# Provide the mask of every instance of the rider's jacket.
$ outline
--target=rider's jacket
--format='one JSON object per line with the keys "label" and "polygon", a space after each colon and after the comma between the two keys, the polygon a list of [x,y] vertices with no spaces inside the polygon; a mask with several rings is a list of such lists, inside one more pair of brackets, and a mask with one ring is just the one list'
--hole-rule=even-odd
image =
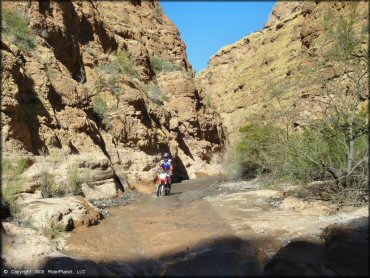
{"label": "rider's jacket", "polygon": [[173,169],[172,166],[172,160],[170,159],[166,160],[168,161],[162,160],[161,159],[160,166],[164,171],[169,172],[171,173]]}

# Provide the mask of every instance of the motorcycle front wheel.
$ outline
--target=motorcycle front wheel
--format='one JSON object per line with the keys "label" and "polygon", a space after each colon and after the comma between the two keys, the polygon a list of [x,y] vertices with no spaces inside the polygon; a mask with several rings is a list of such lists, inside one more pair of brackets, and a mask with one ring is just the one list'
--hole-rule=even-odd
{"label": "motorcycle front wheel", "polygon": [[170,188],[167,184],[165,191],[165,195],[167,195],[165,196],[170,195]]}
{"label": "motorcycle front wheel", "polygon": [[161,194],[161,187],[160,183],[157,187],[157,196],[158,198]]}
{"label": "motorcycle front wheel", "polygon": [[158,186],[157,193],[157,197],[165,195],[165,190],[164,185],[160,184]]}

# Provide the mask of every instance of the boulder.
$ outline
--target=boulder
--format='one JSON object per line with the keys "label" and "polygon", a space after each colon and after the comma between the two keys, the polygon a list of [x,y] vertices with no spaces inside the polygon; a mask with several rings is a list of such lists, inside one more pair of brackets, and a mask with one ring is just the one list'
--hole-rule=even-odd
{"label": "boulder", "polygon": [[61,225],[64,229],[69,230],[82,225],[88,226],[93,225],[103,218],[102,214],[99,209],[98,209],[88,202],[81,196],[68,196],[70,197],[37,199],[26,199],[20,202],[21,207],[20,217],[25,221],[30,222],[33,227],[40,229],[47,229],[54,225]]}
{"label": "boulder", "polygon": [[90,201],[93,200],[103,199],[116,197],[117,195],[117,191],[116,184],[110,180],[99,185],[94,184],[92,187],[86,184],[86,183],[82,184],[82,190],[86,199]]}
{"label": "boulder", "polygon": [[333,224],[326,227],[321,235],[325,240],[325,244],[320,243],[316,243],[301,239],[296,239],[278,251],[274,257],[267,263],[264,269],[266,275],[271,276],[281,275],[296,276],[369,276],[368,265],[368,253],[369,249],[368,242],[368,217],[360,217],[341,224]]}
{"label": "boulder", "polygon": [[300,240],[295,240],[284,247],[280,249],[272,259],[268,262],[264,268],[265,275],[270,276],[278,276],[282,275],[289,276],[318,276],[325,275],[332,276],[337,274],[334,271],[327,267],[322,260],[325,250],[320,246],[311,242]]}
{"label": "boulder", "polygon": [[55,245],[46,237],[40,234],[36,231],[32,229],[24,227],[19,227],[11,223],[3,223],[5,231],[5,233],[2,237],[2,258],[4,265],[2,266],[6,269],[37,269],[41,267],[43,259],[48,256],[57,255],[63,256],[62,254],[58,253]]}
{"label": "boulder", "polygon": [[345,275],[352,275],[369,276],[369,270],[368,260],[369,254],[369,221],[368,217],[361,217],[342,224],[334,224],[325,228],[322,235],[325,240],[327,251],[324,258],[329,262],[336,271]]}

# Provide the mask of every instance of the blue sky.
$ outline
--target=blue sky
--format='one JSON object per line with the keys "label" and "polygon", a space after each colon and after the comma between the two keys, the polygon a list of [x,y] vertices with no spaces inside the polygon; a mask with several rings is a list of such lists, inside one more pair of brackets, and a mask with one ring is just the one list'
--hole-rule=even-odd
{"label": "blue sky", "polygon": [[189,60],[198,73],[206,67],[210,57],[223,47],[239,40],[249,34],[262,29],[268,20],[276,1],[262,1],[258,2],[244,1],[220,1],[216,2],[208,1],[166,1],[160,0],[161,4],[167,15],[174,22],[181,33],[183,39],[186,43]]}

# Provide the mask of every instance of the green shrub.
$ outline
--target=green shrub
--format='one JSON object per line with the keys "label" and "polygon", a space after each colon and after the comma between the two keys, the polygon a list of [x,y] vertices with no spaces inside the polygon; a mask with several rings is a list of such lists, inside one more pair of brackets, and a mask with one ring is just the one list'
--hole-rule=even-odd
{"label": "green shrub", "polygon": [[128,53],[124,50],[118,50],[116,54],[117,55],[114,55],[111,62],[104,65],[99,68],[104,72],[109,75],[113,75],[124,74],[128,75],[132,77],[137,77],[138,73],[133,62],[130,59]]}
{"label": "green shrub", "polygon": [[192,77],[192,73],[184,70],[181,72],[183,73],[183,77],[186,79],[191,79]]}
{"label": "green shrub", "polygon": [[278,170],[276,167],[282,162],[284,161],[284,151],[282,150],[281,139],[284,133],[283,129],[270,125],[265,126],[255,125],[249,125],[239,130],[245,134],[245,135],[237,147],[238,153],[238,159],[245,175],[258,174],[265,172],[270,172]]}
{"label": "green shrub", "polygon": [[7,184],[6,188],[3,185],[2,190],[2,198],[8,206],[10,211],[10,215],[14,217],[18,214],[20,210],[19,206],[17,202],[18,195],[22,189],[22,185],[23,181],[19,179],[18,179],[10,184]]}
{"label": "green shrub", "polygon": [[182,69],[183,68],[169,61],[163,61],[162,66],[162,71],[164,72],[181,71]]}
{"label": "green shrub", "polygon": [[123,93],[123,89],[117,84],[118,80],[117,81],[117,76],[113,76],[115,75],[109,77],[107,83],[110,90],[112,92],[117,95],[119,95]]}
{"label": "green shrub", "polygon": [[62,223],[60,223],[52,222],[51,227],[50,225],[50,230],[49,230],[52,234],[55,237],[59,236],[61,234],[66,231],[66,229]]}
{"label": "green shrub", "polygon": [[58,73],[53,69],[48,68],[46,71],[47,76],[49,79],[50,80],[54,79],[57,75]]}
{"label": "green shrub", "polygon": [[62,197],[66,196],[68,192],[61,186],[54,186],[52,189],[52,197]]}
{"label": "green shrub", "polygon": [[[351,198],[364,201],[364,197],[368,191],[366,186],[367,168],[364,158],[368,152],[367,139],[368,141],[367,132],[363,131],[356,141],[355,146],[354,165],[359,165],[352,172],[347,174],[348,152],[345,144],[341,143],[349,140],[348,135],[340,133],[331,126],[326,119],[316,121],[315,125],[303,128],[303,132],[297,132],[289,136],[282,129],[272,125],[250,125],[240,130],[246,134],[237,147],[237,158],[240,166],[244,173],[248,173],[254,176],[258,175],[268,179],[274,184],[278,182],[287,181],[300,182],[307,183],[320,180],[330,181],[335,185],[327,188],[330,192],[330,198],[338,199],[345,193],[347,197],[351,194]],[[349,174],[350,176],[344,190],[340,188],[338,184],[344,183],[345,177]]]}
{"label": "green shrub", "polygon": [[107,117],[108,107],[107,103],[104,100],[100,95],[98,95],[93,98],[93,110],[100,120],[104,120]]}
{"label": "green shrub", "polygon": [[32,32],[29,27],[29,19],[27,15],[18,11],[13,10],[9,9],[2,9],[2,32],[5,37],[12,43],[18,46],[22,51],[28,52],[36,47],[35,36]]}
{"label": "green shrub", "polygon": [[287,138],[284,130],[274,126],[269,125],[265,126],[255,125],[250,125],[241,130],[245,132],[245,136],[238,145],[239,157],[239,161],[245,171],[254,172],[258,174],[264,173],[277,178],[291,180],[297,180],[305,182],[324,179],[330,179],[330,175],[321,163],[329,163],[339,170],[345,167],[346,153],[345,148],[337,143],[333,138],[323,136],[308,129],[302,132],[292,135]]}
{"label": "green shrub", "polygon": [[54,175],[50,173],[47,171],[42,171],[40,175],[40,184],[41,194],[43,198],[49,198],[54,197],[54,190],[55,187],[54,182]]}
{"label": "green shrub", "polygon": [[327,159],[334,158],[337,154],[341,154],[341,150],[336,151],[330,143],[311,131],[307,130],[302,133],[292,136],[289,141],[291,148],[287,148],[288,170],[286,174],[293,180],[300,180],[304,182],[309,182],[309,181],[326,179],[330,178],[322,167],[315,162],[326,160]]}
{"label": "green shrub", "polygon": [[105,80],[104,79],[101,73],[101,69],[102,70],[99,66],[97,69],[97,78],[94,80],[93,85],[94,83],[93,87],[89,87],[89,92],[91,95],[95,95],[97,91],[98,92],[99,92],[103,89]]}
{"label": "green shrub", "polygon": [[63,197],[67,195],[68,194],[68,190],[61,185],[58,186],[55,182],[55,178],[53,174],[45,170],[43,170],[40,174],[40,188],[42,197],[45,198]]}
{"label": "green shrub", "polygon": [[53,239],[59,236],[66,231],[66,230],[65,226],[61,223],[51,218],[48,218],[48,216],[46,214],[44,218],[45,219],[45,223],[46,222],[44,227],[42,230],[42,232],[45,236],[50,238]]}
{"label": "green shrub", "polygon": [[164,103],[164,101],[169,101],[169,98],[162,93],[158,85],[153,84],[149,84],[144,86],[144,90],[147,95],[149,99],[158,105],[163,105]]}
{"label": "green shrub", "polygon": [[155,74],[158,75],[162,70],[162,61],[158,56],[154,56],[150,58],[151,67]]}
{"label": "green shrub", "polygon": [[17,172],[18,174],[22,174],[30,165],[30,161],[28,159],[24,158],[20,158],[17,162]]}
{"label": "green shrub", "polygon": [[2,174],[2,197],[9,207],[11,216],[15,216],[19,211],[19,207],[17,203],[18,194],[22,191],[24,183],[27,182],[25,178],[20,175],[31,165],[30,161],[26,158],[21,158],[14,162],[7,158],[2,158],[1,162]]}
{"label": "green shrub", "polygon": [[82,183],[86,183],[89,187],[94,188],[93,182],[91,174],[91,170],[89,169],[88,168],[82,176]]}
{"label": "green shrub", "polygon": [[14,167],[10,159],[4,158],[1,160],[2,164],[2,169],[3,173],[7,173],[11,171],[14,171]]}
{"label": "green shrub", "polygon": [[116,57],[113,62],[113,64],[117,69],[119,73],[126,74],[133,77],[137,77],[138,75],[137,71],[136,71],[134,63],[130,60],[128,55],[126,51],[122,50],[118,50],[117,53]]}
{"label": "green shrub", "polygon": [[163,14],[163,10],[161,6],[157,6],[155,9],[156,16],[160,18],[161,18]]}
{"label": "green shrub", "polygon": [[209,95],[206,97],[206,106],[210,108],[212,108],[213,107],[211,99]]}
{"label": "green shrub", "polygon": [[22,158],[18,159],[15,163],[15,165],[12,163],[10,159],[4,158],[2,160],[2,170],[5,175],[7,175],[22,174],[30,165],[31,167],[31,161],[26,158]]}
{"label": "green shrub", "polygon": [[125,91],[118,85],[120,75],[126,75],[132,77],[138,77],[139,75],[134,64],[130,59],[126,51],[122,50],[118,50],[116,54],[112,58],[112,60],[108,63],[98,67],[97,68],[99,75],[95,85],[95,89],[99,91],[104,87],[113,93],[117,95],[121,94]]}
{"label": "green shrub", "polygon": [[75,165],[73,165],[69,167],[67,171],[67,178],[69,185],[71,189],[71,193],[74,195],[78,195],[82,194],[82,188],[81,186],[83,182],[82,176],[81,178],[78,167]]}
{"label": "green shrub", "polygon": [[364,34],[368,34],[370,30],[369,26],[369,22],[368,24],[364,25],[362,29],[362,33]]}
{"label": "green shrub", "polygon": [[158,75],[162,72],[183,71],[183,68],[180,66],[173,63],[169,61],[164,61],[159,57],[155,55],[156,56],[151,57],[150,59],[151,67],[155,74]]}

